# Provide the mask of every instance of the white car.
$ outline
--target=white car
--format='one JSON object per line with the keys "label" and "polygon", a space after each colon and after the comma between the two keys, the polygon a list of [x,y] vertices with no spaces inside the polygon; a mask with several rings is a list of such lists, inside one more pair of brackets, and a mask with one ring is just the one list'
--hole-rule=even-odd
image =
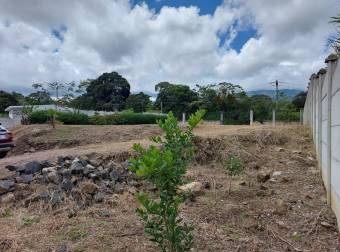
{"label": "white car", "polygon": [[15,147],[15,142],[14,144],[12,133],[3,126],[2,126],[0,122],[0,158],[1,158],[5,157],[8,152],[14,147]]}

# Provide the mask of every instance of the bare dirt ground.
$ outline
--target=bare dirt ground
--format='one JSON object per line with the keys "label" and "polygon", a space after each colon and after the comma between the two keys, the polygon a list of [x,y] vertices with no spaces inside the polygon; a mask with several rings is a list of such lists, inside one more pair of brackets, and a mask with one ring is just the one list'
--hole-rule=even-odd
{"label": "bare dirt ground", "polygon": [[[196,132],[203,137],[196,142],[199,151],[197,158],[187,174],[187,181],[209,182],[210,187],[204,190],[203,195],[196,197],[194,201],[183,205],[183,219],[195,226],[194,251],[340,251],[340,240],[334,215],[326,203],[325,192],[318,170],[308,130],[299,126],[279,127],[275,129],[259,127],[247,128],[232,127],[228,129],[218,126],[203,126]],[[14,205],[6,209],[3,205],[0,220],[0,251],[55,251],[67,247],[68,251],[160,251],[143,233],[143,228],[135,214],[135,209],[138,205],[134,195],[140,188],[130,188],[121,193],[114,193],[102,203],[93,205],[85,209],[78,209],[75,215],[68,214],[74,207],[74,202],[66,202],[56,210],[42,205],[33,205],[27,208]],[[227,175],[224,169],[224,161],[229,154],[238,155],[245,163],[245,174],[233,178]],[[116,143],[108,143],[101,145],[92,145],[98,148],[106,145],[108,149],[113,148],[117,151],[123,151],[132,141]],[[43,155],[57,150],[29,154],[33,155]],[[87,146],[81,146],[78,150],[93,151]],[[272,177],[268,180],[262,179],[267,173]],[[6,160],[14,160],[19,157],[13,156]],[[77,148],[72,148],[68,151],[76,152]],[[26,153],[25,158],[30,157]],[[146,140],[141,141],[147,144]]]}
{"label": "bare dirt ground", "polygon": [[[0,160],[0,168],[12,164],[19,164],[33,160],[43,161],[42,160],[54,159],[59,156],[70,155],[85,155],[93,152],[108,153],[113,153],[121,151],[126,151],[130,150],[133,144],[137,142],[146,145],[150,143],[149,137],[162,133],[157,125],[135,125],[113,126],[70,126],[58,125],[55,131],[49,125],[31,125],[29,126],[22,126],[14,130],[13,132],[17,147],[13,149],[6,158]],[[202,125],[195,131],[199,136],[208,137],[228,135],[238,133],[246,133],[250,130],[260,130],[264,128],[270,128],[270,126],[264,126],[260,125],[254,126],[231,126],[209,125]]]}

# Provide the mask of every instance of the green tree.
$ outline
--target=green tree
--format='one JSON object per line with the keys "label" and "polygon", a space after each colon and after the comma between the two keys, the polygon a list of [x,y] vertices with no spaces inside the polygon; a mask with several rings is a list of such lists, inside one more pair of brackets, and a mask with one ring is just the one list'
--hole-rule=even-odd
{"label": "green tree", "polygon": [[180,211],[179,206],[183,199],[177,192],[179,185],[183,184],[183,179],[189,165],[195,153],[195,149],[192,142],[194,135],[192,131],[200,122],[205,112],[204,110],[200,110],[190,117],[188,121],[188,129],[184,131],[178,124],[177,120],[170,111],[167,118],[164,122],[159,121],[159,126],[164,132],[164,140],[160,136],[152,138],[154,142],[162,145],[162,149],[152,145],[145,150],[140,144],[134,144],[134,149],[139,155],[137,158],[131,159],[130,169],[139,176],[149,181],[158,189],[159,199],[152,199],[145,193],[139,194],[138,199],[142,207],[137,209],[137,213],[144,224],[144,229],[147,234],[151,236],[151,240],[157,242],[162,251],[178,252],[181,251],[189,251],[192,245],[193,235],[193,228],[182,221],[180,217]]}
{"label": "green tree", "polygon": [[121,110],[124,108],[126,101],[130,94],[130,85],[127,80],[120,75],[116,71],[111,73],[104,73],[96,79],[86,81],[83,83],[86,89],[85,93],[79,97],[78,97],[76,102],[81,109],[88,109],[112,111],[113,110]]}
{"label": "green tree", "polygon": [[183,112],[190,113],[198,108],[193,106],[198,99],[198,95],[195,91],[191,90],[189,86],[177,84],[173,84],[166,82],[161,82],[155,86],[155,90],[158,94],[155,102],[155,106],[158,110],[162,108],[163,112],[167,113],[171,111],[173,112],[175,116],[179,117]]}
{"label": "green tree", "polygon": [[271,119],[272,112],[273,106],[273,102],[272,98],[266,95],[255,95],[251,97],[251,109],[253,110],[254,114],[254,120],[259,122],[262,123],[266,121]]}
{"label": "green tree", "polygon": [[137,113],[144,112],[152,106],[151,99],[150,101],[150,96],[142,92],[141,92],[137,94],[133,94],[128,97],[126,101],[126,108],[130,108],[135,112]]}
{"label": "green tree", "polygon": [[18,105],[18,101],[17,101],[15,96],[12,94],[4,91],[0,91],[0,113],[4,113],[6,108],[10,106],[13,106]]}
{"label": "green tree", "polygon": [[305,103],[307,94],[307,92],[303,91],[297,94],[297,95],[293,97],[292,102],[292,103],[297,109],[304,108]]}
{"label": "green tree", "polygon": [[53,104],[53,101],[48,92],[44,91],[37,91],[35,92],[34,92],[25,97],[25,102],[26,104],[35,105],[42,105]]}

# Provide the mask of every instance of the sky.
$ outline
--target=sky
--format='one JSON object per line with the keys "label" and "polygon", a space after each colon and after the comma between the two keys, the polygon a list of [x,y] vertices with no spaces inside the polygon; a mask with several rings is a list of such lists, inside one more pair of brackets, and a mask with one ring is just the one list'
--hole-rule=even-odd
{"label": "sky", "polygon": [[30,93],[32,83],[41,83],[57,81],[68,82],[97,78],[101,73],[116,71],[126,78],[130,83],[132,92],[154,93],[154,86],[161,81],[190,85],[229,82],[241,85],[245,90],[272,88],[268,83],[277,79],[286,83],[284,88],[306,89],[310,75],[324,66],[324,59],[332,51],[327,45],[327,40],[335,31],[335,27],[329,23],[329,17],[340,13],[340,0],[170,0],[28,0],[0,0],[0,89],[10,91]]}

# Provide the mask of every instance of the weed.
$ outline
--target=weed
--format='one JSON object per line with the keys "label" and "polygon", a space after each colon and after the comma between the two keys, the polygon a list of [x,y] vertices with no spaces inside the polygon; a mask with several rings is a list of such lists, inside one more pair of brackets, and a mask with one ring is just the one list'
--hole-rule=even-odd
{"label": "weed", "polygon": [[10,208],[8,208],[4,209],[0,214],[1,219],[2,218],[6,218],[13,217],[13,213]]}
{"label": "weed", "polygon": [[229,156],[225,163],[225,170],[227,171],[228,175],[232,176],[236,176],[242,174],[244,170],[244,165],[242,160],[238,157],[234,155],[229,155]]}
{"label": "weed", "polygon": [[34,224],[34,223],[38,223],[39,221],[40,220],[36,217],[32,216],[27,216],[29,217],[22,217],[22,225],[25,226],[30,226]]}
{"label": "weed", "polygon": [[86,232],[77,227],[72,227],[66,234],[68,240],[75,241],[80,239],[86,236],[87,234]]}

